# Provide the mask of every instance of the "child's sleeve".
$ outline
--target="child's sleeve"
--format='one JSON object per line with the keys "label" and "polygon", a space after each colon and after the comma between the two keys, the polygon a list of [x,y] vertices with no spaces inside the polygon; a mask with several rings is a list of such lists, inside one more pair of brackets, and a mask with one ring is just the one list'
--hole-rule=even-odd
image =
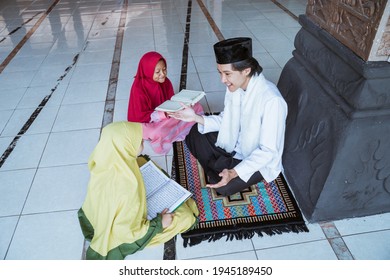
{"label": "child's sleeve", "polygon": [[149,122],[159,122],[165,119],[167,119],[167,117],[165,113],[166,112],[158,111],[154,111],[151,115],[151,121]]}

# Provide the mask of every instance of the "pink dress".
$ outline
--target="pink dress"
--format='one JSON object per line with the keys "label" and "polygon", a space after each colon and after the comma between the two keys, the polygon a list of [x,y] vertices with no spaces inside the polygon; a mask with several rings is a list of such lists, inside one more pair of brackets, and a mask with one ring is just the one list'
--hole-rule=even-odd
{"label": "pink dress", "polygon": [[[152,114],[152,120],[154,116],[156,120],[149,123],[142,123],[143,131],[143,139],[150,140],[151,146],[156,153],[161,154],[166,154],[170,151],[172,147],[172,143],[176,141],[181,141],[185,139],[195,122],[186,122],[182,121],[172,118],[167,118],[163,112],[159,112],[156,114]],[[197,103],[193,107],[193,108],[197,114],[204,114],[201,104]]]}

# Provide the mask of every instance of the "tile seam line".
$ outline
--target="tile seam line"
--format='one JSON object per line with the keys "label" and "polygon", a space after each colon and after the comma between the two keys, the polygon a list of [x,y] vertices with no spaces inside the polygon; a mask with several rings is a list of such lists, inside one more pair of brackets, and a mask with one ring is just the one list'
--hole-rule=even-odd
{"label": "tile seam line", "polygon": [[[57,82],[56,86],[51,89],[51,93],[43,98],[41,102],[36,108],[29,118],[13,139],[2,155],[0,157],[0,168],[1,168],[15,148],[20,138],[25,135],[25,134],[34,122],[41,112],[51,97],[58,87],[60,83],[67,75],[73,67],[77,62],[79,55],[78,53],[73,59],[73,63],[66,68],[64,73],[58,80],[57,78]],[[44,133],[39,133],[42,134],[46,134]]]}
{"label": "tile seam line", "polygon": [[[208,11],[207,7],[204,4],[202,0],[197,0],[198,3],[202,11],[210,25],[219,41],[221,41],[225,39],[222,33],[215,22],[212,17]],[[289,15],[295,20],[298,21],[298,17],[276,0],[269,0],[272,2]]]}
{"label": "tile seam line", "polygon": [[285,12],[295,20],[297,21],[300,19],[288,9],[276,0],[269,0],[272,2]]}
{"label": "tile seam line", "polygon": [[[331,247],[336,256],[339,260],[342,259],[342,255],[338,252],[337,248],[335,248],[333,243],[332,240],[335,239],[339,239],[343,249],[344,249],[347,255],[352,259],[354,259],[353,256],[350,251],[343,238],[339,232],[334,222],[329,222],[325,223],[319,223],[319,225],[321,228],[324,234],[326,239]],[[338,235],[333,237],[328,234],[327,227],[332,227],[336,232],[337,234]]]}
{"label": "tile seam line", "polygon": [[188,0],[187,9],[187,13],[185,30],[184,37],[183,46],[182,57],[182,61],[180,74],[181,78],[180,79],[179,90],[185,89],[186,87],[188,67],[188,52],[189,48],[188,47],[190,39],[190,27],[192,8],[192,0]]}
{"label": "tile seam line", "polygon": [[[182,62],[180,74],[179,90],[186,89],[188,66],[188,55],[190,36],[191,17],[192,9],[192,0],[188,0],[187,5],[187,14],[186,21],[184,38],[183,45],[182,58]],[[177,238],[175,237],[170,240],[164,243],[163,260],[176,260],[176,246]]]}
{"label": "tile seam line", "polygon": [[102,129],[108,124],[113,122],[113,118],[115,106],[115,100],[118,81],[119,72],[124,33],[124,29],[126,24],[127,16],[128,4],[128,0],[124,0],[123,2],[120,20],[118,26],[115,47],[112,62],[109,79],[109,83],[108,85],[103,116],[101,128]]}
{"label": "tile seam line", "polygon": [[214,32],[218,40],[221,41],[225,39],[222,33],[215,22],[212,17],[208,11],[207,7],[204,4],[202,0],[197,0],[198,4]]}
{"label": "tile seam line", "polygon": [[17,32],[20,29],[25,26],[37,16],[43,12],[37,12],[37,13],[27,20],[20,24],[21,25],[11,31],[6,35],[3,36],[3,39],[0,40],[0,44],[1,43],[13,34]]}
{"label": "tile seam line", "polygon": [[[118,26],[116,39],[113,56],[110,73],[107,91],[104,109],[100,133],[105,126],[113,122],[113,117],[115,105],[115,101],[117,86],[119,72],[120,66],[120,61],[124,34],[124,30],[127,18],[128,0],[124,0],[122,6],[121,15],[120,20]],[[86,256],[87,246],[89,241],[84,238],[83,246],[80,259],[82,260],[86,260]]]}
{"label": "tile seam line", "polygon": [[43,21],[58,3],[61,0],[55,0],[51,5],[38,20],[34,25],[23,38],[11,52],[0,65],[0,75],[3,71],[24,45],[30,38]]}

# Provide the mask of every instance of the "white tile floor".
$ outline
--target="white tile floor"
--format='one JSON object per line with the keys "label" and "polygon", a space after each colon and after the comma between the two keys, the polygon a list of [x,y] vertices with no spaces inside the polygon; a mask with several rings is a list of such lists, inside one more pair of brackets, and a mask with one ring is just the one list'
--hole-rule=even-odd
{"label": "white tile floor", "polygon": [[[81,259],[84,242],[76,214],[84,199],[88,178],[87,160],[99,137],[115,47],[124,2],[129,4],[123,14],[126,20],[123,29],[120,66],[117,73],[114,121],[125,120],[129,90],[141,55],[149,50],[157,50],[167,58],[170,77],[177,91],[179,88],[188,0],[119,1],[85,0],[76,1],[26,0],[1,0],[0,5],[0,139],[0,155],[7,149],[45,97],[51,96],[32,124],[22,135],[0,169],[0,259],[63,259]],[[201,2],[224,37],[249,36],[253,38],[255,56],[263,66],[266,77],[276,84],[284,65],[292,55],[294,36],[300,27],[297,21],[270,0],[213,1],[209,0],[192,1],[187,76],[187,88],[203,90],[208,94],[202,105],[210,111],[221,111],[225,85],[220,83],[215,64],[212,46],[218,39],[200,6]],[[340,258],[359,259],[390,259],[390,213],[380,215],[337,221],[326,224],[308,224],[309,233],[256,237],[249,240],[208,242],[184,249],[180,235],[176,243],[176,259],[311,259],[332,260]],[[163,259],[163,245],[131,255],[127,259]],[[307,0],[278,0],[280,4],[296,15],[304,13]],[[170,171],[172,155],[158,156],[153,154],[149,146],[144,152],[150,154],[156,162]],[[8,64],[6,60],[17,45],[26,35],[30,36]],[[46,16],[44,12],[52,6],[51,12]]]}

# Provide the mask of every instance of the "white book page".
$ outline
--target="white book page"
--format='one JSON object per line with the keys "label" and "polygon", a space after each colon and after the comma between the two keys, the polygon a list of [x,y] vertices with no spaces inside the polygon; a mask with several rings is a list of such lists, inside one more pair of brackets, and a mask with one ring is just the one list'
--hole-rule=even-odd
{"label": "white book page", "polygon": [[171,112],[175,112],[181,110],[183,107],[179,102],[170,100],[168,100],[166,101],[157,107],[154,109],[158,111]]}
{"label": "white book page", "polygon": [[149,197],[170,180],[162,171],[158,169],[158,167],[151,161],[149,161],[146,163],[140,168],[143,178],[146,191],[146,196]]}
{"label": "white book page", "polygon": [[164,102],[154,109],[157,111],[170,112],[175,112],[180,110],[184,107],[180,104],[183,103],[186,105],[193,105],[199,101],[205,96],[205,92],[201,91],[197,91],[189,90],[183,89],[185,90],[182,90],[178,93],[174,95],[171,99]]}
{"label": "white book page", "polygon": [[162,212],[166,208],[168,208],[168,212],[172,212],[179,206],[187,199],[192,195],[190,192],[185,189],[175,181],[166,176],[152,161],[149,161],[140,168],[143,178],[145,186],[146,192],[147,205],[148,213],[148,219],[151,219],[157,216],[157,214]]}
{"label": "white book page", "polygon": [[178,93],[174,95],[171,99],[172,100],[181,102],[189,104],[193,104],[199,101],[205,94],[203,91],[197,91],[189,90],[183,89],[185,90],[182,90]]}
{"label": "white book page", "polygon": [[175,181],[171,180],[158,191],[148,198],[148,215],[149,219],[156,217],[158,213],[160,213],[166,208],[168,208],[168,212],[171,213],[187,199],[192,195],[180,185],[175,185]]}

